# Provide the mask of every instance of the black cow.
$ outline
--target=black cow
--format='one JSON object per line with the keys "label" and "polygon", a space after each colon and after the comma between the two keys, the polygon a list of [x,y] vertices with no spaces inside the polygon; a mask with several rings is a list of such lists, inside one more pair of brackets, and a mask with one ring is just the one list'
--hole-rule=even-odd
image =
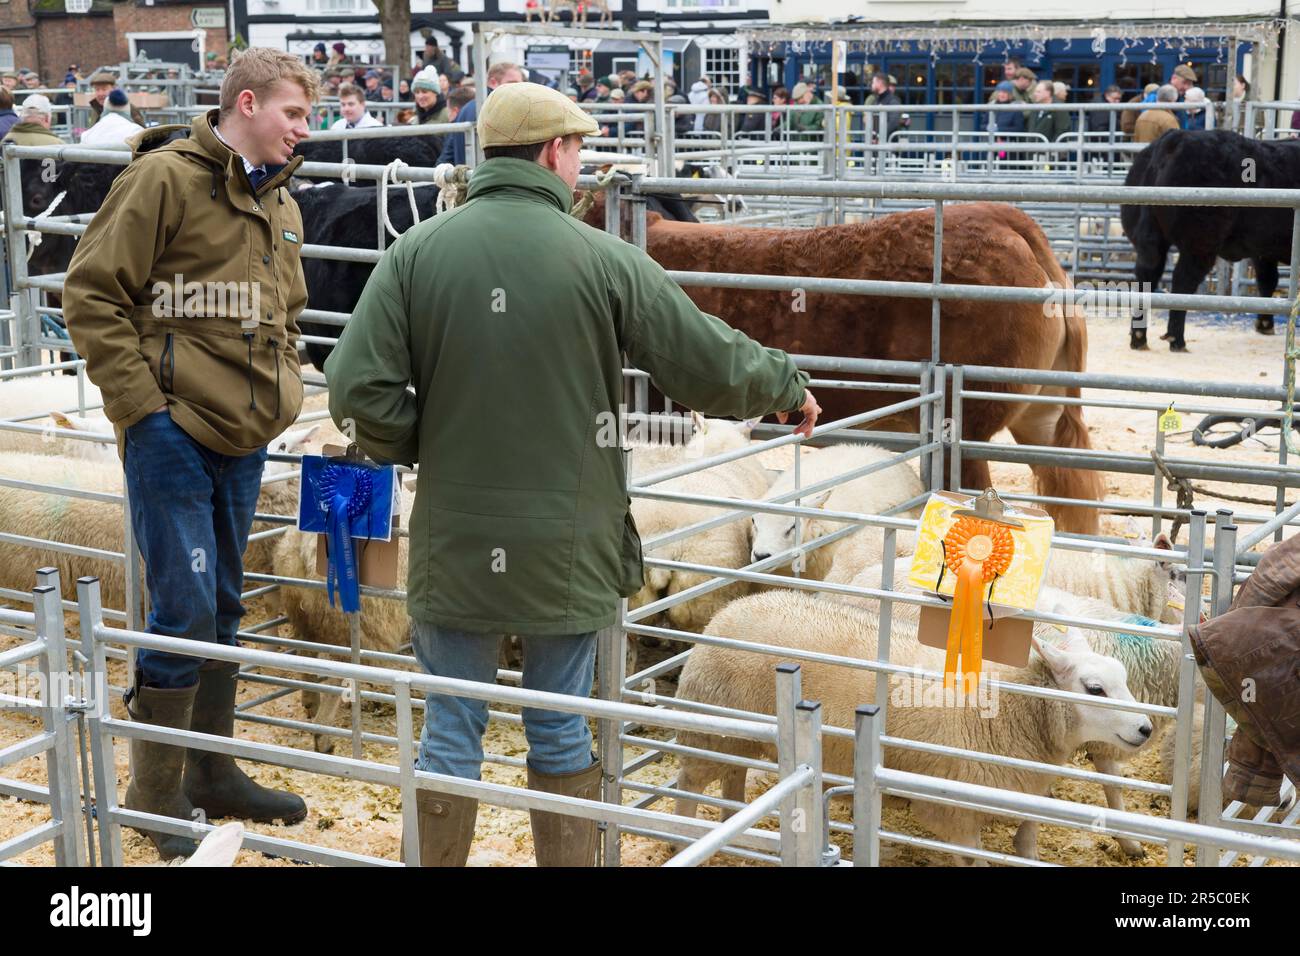
{"label": "black cow", "polygon": [[[302,212],[305,243],[371,249],[378,249],[378,190],[357,190],[335,183],[300,190],[294,193]],[[309,295],[308,308],[350,314],[355,307],[373,268],[372,264],[304,257],[302,261]],[[406,187],[388,187],[388,215],[395,229],[402,233],[413,224]],[[649,196],[646,209],[675,220],[696,221],[687,202],[676,196]],[[415,187],[421,222],[434,214],[439,189],[429,184]],[[309,362],[320,371],[333,348],[329,344],[307,342],[304,346]],[[306,335],[335,338],[340,330],[338,326],[300,321],[300,330]]]}
{"label": "black cow", "polygon": [[[1271,297],[1278,284],[1278,263],[1290,261],[1293,210],[1286,208],[1121,205],[1122,229],[1136,250],[1136,281],[1157,289],[1171,245],[1179,250],[1171,282],[1174,294],[1194,294],[1219,257],[1233,262],[1249,258],[1254,264],[1260,297]],[[1254,140],[1229,131],[1170,131],[1137,154],[1125,182],[1130,186],[1300,188],[1300,147],[1295,142]],[[1186,310],[1170,309],[1165,339],[1173,352],[1187,351],[1184,336]],[[1147,348],[1143,312],[1134,310],[1131,348]],[[1261,334],[1273,334],[1273,316],[1260,313],[1255,326]]]}
{"label": "black cow", "polygon": [[[440,154],[444,137],[440,135],[384,137],[357,139],[348,142],[348,160],[361,165],[387,165],[398,158],[410,166],[435,167]],[[343,143],[337,140],[323,141],[308,139],[299,143],[295,149],[295,155],[302,155],[307,162],[343,163]],[[352,185],[373,187],[377,183],[373,180],[353,180]],[[301,177],[326,181],[333,181],[328,177]]]}
{"label": "black cow", "polygon": [[[378,189],[353,189],[336,182],[297,191],[294,195],[301,210],[304,226],[304,243],[370,249],[378,249]],[[302,261],[308,292],[308,309],[349,313],[354,309],[373,268],[372,264],[303,257]],[[400,233],[414,225],[406,187],[388,187],[388,218]],[[434,214],[439,189],[432,185],[421,185],[414,188],[421,222]],[[332,349],[331,345],[307,342],[303,344],[309,360],[320,371]],[[341,331],[338,326],[303,321],[299,323],[302,334],[334,338]]]}

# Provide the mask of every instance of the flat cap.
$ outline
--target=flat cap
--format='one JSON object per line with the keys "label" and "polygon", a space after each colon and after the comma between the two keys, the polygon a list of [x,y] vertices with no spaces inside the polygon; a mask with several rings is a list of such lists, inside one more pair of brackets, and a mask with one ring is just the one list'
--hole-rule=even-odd
{"label": "flat cap", "polygon": [[1038,78],[1035,72],[1027,67],[1021,67],[1015,72],[1014,77],[1018,79],[1026,79],[1032,81],[1037,81]]}
{"label": "flat cap", "polygon": [[1196,83],[1198,80],[1197,74],[1191,66],[1187,64],[1180,64],[1173,70],[1173,75],[1177,76],[1192,83]]}
{"label": "flat cap", "polygon": [[477,134],[484,148],[530,145],[573,134],[595,135],[600,129],[591,117],[561,93],[536,83],[524,82],[506,84],[496,88],[487,98],[477,124]]}
{"label": "flat cap", "polygon": [[791,100],[797,100],[810,91],[808,84],[804,82],[798,82],[791,91]]}
{"label": "flat cap", "polygon": [[90,80],[91,85],[95,85],[105,83],[117,84],[117,77],[114,73],[107,71],[101,71],[94,74]]}

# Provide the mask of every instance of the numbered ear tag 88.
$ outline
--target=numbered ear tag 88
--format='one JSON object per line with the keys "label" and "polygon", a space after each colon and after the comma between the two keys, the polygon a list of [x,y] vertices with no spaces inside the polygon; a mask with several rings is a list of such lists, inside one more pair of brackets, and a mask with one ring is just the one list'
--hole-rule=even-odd
{"label": "numbered ear tag 88", "polygon": [[1162,433],[1171,433],[1181,431],[1183,422],[1182,414],[1174,409],[1174,403],[1171,403],[1166,410],[1159,418],[1159,428]]}

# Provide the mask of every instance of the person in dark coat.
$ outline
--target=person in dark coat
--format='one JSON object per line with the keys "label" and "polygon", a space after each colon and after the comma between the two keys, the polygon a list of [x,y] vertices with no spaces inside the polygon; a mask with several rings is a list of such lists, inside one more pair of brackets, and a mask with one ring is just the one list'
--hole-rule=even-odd
{"label": "person in dark coat", "polygon": [[18,121],[18,116],[14,109],[14,99],[9,90],[0,86],[0,137],[5,136]]}
{"label": "person in dark coat", "polygon": [[1241,587],[1228,611],[1190,630],[1191,647],[1209,689],[1239,726],[1225,751],[1228,767],[1222,781],[1224,801],[1237,800],[1251,806],[1276,806],[1280,801],[1283,776],[1300,788],[1300,654],[1300,537],[1291,537],[1273,546],[1261,557],[1256,570]]}
{"label": "person in dark coat", "polygon": [[[990,111],[988,115],[988,128],[995,133],[1021,133],[1025,131],[1024,111],[1017,109],[1002,111]],[[1015,95],[1014,85],[1008,81],[1001,81],[996,85],[992,102],[996,105],[1018,105]]]}

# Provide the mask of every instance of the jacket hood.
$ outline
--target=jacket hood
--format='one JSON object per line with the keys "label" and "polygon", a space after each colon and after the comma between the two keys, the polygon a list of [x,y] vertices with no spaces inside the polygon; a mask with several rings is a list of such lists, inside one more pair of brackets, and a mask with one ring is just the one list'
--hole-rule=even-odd
{"label": "jacket hood", "polygon": [[507,192],[534,197],[552,204],[567,214],[571,209],[573,198],[572,192],[556,174],[534,162],[508,157],[498,157],[484,162],[474,170],[466,196],[470,200],[495,193]]}
{"label": "jacket hood", "polygon": [[[147,128],[127,139],[127,144],[131,147],[133,160],[158,149],[166,148],[179,152],[221,174],[228,184],[232,178],[244,179],[242,159],[216,136],[212,126],[219,113],[215,109],[194,118],[190,125],[172,124]],[[296,156],[286,165],[267,164],[269,175],[255,192],[260,195],[286,183],[292,174],[304,160],[302,156]]]}

